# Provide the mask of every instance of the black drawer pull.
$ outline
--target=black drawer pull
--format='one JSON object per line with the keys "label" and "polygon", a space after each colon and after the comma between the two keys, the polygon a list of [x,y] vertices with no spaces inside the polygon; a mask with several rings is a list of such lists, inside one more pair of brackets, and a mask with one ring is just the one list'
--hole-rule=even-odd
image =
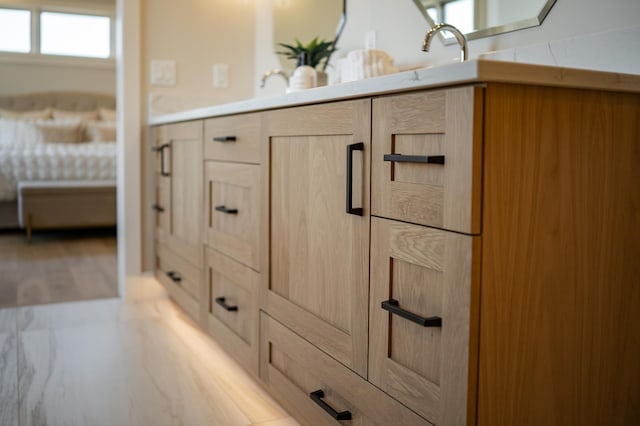
{"label": "black drawer pull", "polygon": [[321,399],[324,398],[324,394],[323,390],[317,390],[309,394],[311,399],[325,411],[331,415],[335,420],[352,420],[352,415],[350,411],[346,411],[338,412]]}
{"label": "black drawer pull", "polygon": [[161,213],[165,211],[165,209],[159,205],[158,204],[154,204],[153,206],[152,204],[152,209],[159,213]]}
{"label": "black drawer pull", "polygon": [[166,172],[165,169],[165,159],[164,150],[168,148],[170,148],[170,143],[166,143],[156,148],[151,149],[155,152],[159,152],[160,154],[160,161],[161,163],[160,168],[160,172],[161,176],[165,176],[166,177],[170,176],[170,173]]}
{"label": "black drawer pull", "polygon": [[181,285],[182,278],[181,277],[177,272],[173,271],[168,271],[166,274],[173,282],[179,285]]}
{"label": "black drawer pull", "polygon": [[386,161],[397,162],[414,163],[433,164],[445,164],[445,155],[427,156],[412,155],[392,154],[385,154],[383,158],[385,162]]}
{"label": "black drawer pull", "polygon": [[352,199],[353,195],[353,151],[364,151],[364,143],[362,142],[352,144],[347,145],[347,161],[346,168],[347,172],[346,181],[346,212],[350,214],[356,215],[363,216],[363,208],[354,208]]}
{"label": "black drawer pull", "polygon": [[221,206],[216,206],[213,208],[217,211],[227,214],[238,214],[238,209],[230,209],[223,205],[219,205]]}
{"label": "black drawer pull", "polygon": [[215,302],[219,305],[223,307],[225,310],[230,311],[238,311],[238,307],[234,305],[235,306],[227,305],[226,302],[226,298],[224,297],[217,297],[216,299],[215,297]]}
{"label": "black drawer pull", "polygon": [[234,142],[237,140],[236,136],[215,136],[217,137],[213,137],[213,141],[216,142]]}
{"label": "black drawer pull", "polygon": [[398,300],[390,299],[382,302],[381,305],[382,309],[389,311],[391,313],[402,317],[425,327],[442,327],[442,318],[437,316],[426,318],[405,310],[400,309]]}

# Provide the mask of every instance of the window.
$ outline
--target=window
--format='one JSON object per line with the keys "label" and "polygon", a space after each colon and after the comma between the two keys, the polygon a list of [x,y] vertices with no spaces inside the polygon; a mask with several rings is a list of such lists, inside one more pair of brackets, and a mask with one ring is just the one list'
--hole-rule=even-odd
{"label": "window", "polygon": [[27,10],[2,8],[0,11],[0,51],[23,53],[29,53],[31,50],[31,11]]}
{"label": "window", "polygon": [[25,6],[16,2],[15,5],[5,2],[0,8],[0,59],[10,61],[66,61],[53,56],[69,58],[77,64],[78,60],[85,61],[87,65],[97,65],[96,60],[113,59],[113,34],[114,20],[112,7],[101,5],[91,5],[80,9],[61,6],[59,0],[50,0],[52,5],[44,4],[40,6]]}
{"label": "window", "polygon": [[105,16],[86,15],[54,12],[41,12],[40,17],[40,52],[46,54],[102,58],[109,58],[111,54],[111,43],[110,18]]}

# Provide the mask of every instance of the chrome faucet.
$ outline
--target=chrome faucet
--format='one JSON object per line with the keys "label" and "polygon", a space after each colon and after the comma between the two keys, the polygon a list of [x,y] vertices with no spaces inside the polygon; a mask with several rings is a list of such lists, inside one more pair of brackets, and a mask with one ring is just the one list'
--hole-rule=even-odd
{"label": "chrome faucet", "polygon": [[462,32],[454,26],[449,24],[441,23],[434,26],[428,30],[424,38],[422,50],[425,52],[428,52],[430,47],[431,41],[435,34],[441,31],[447,31],[452,33],[455,37],[458,43],[461,47],[461,52],[460,54],[461,62],[464,62],[468,57],[467,41],[466,38]]}
{"label": "chrome faucet", "polygon": [[266,83],[267,79],[274,75],[279,75],[285,79],[288,88],[289,82],[289,78],[288,74],[284,71],[279,69],[272,69],[265,72],[262,77],[261,82],[260,88],[264,88]]}

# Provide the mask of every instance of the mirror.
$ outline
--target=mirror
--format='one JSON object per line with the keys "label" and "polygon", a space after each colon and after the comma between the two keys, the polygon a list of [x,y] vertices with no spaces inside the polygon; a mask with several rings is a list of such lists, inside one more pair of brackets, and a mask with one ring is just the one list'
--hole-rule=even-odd
{"label": "mirror", "polygon": [[[283,50],[279,43],[293,45],[297,39],[306,44],[316,37],[327,41],[338,40],[346,22],[346,0],[273,0],[274,52]],[[281,55],[276,55],[283,69],[291,70],[296,66],[295,61],[287,59]]]}
{"label": "mirror", "polygon": [[[554,4],[556,0],[413,0],[430,26],[443,22],[453,25],[462,31],[469,41],[475,39],[540,25]],[[448,44],[454,42],[454,37],[445,37],[444,42]]]}

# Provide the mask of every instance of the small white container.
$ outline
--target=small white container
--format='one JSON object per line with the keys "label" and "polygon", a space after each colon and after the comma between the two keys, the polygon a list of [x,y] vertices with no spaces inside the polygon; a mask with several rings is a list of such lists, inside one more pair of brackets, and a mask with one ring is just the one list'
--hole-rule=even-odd
{"label": "small white container", "polygon": [[289,80],[289,93],[316,87],[317,83],[317,74],[315,69],[308,65],[309,63],[308,54],[303,51],[298,58],[298,65]]}

